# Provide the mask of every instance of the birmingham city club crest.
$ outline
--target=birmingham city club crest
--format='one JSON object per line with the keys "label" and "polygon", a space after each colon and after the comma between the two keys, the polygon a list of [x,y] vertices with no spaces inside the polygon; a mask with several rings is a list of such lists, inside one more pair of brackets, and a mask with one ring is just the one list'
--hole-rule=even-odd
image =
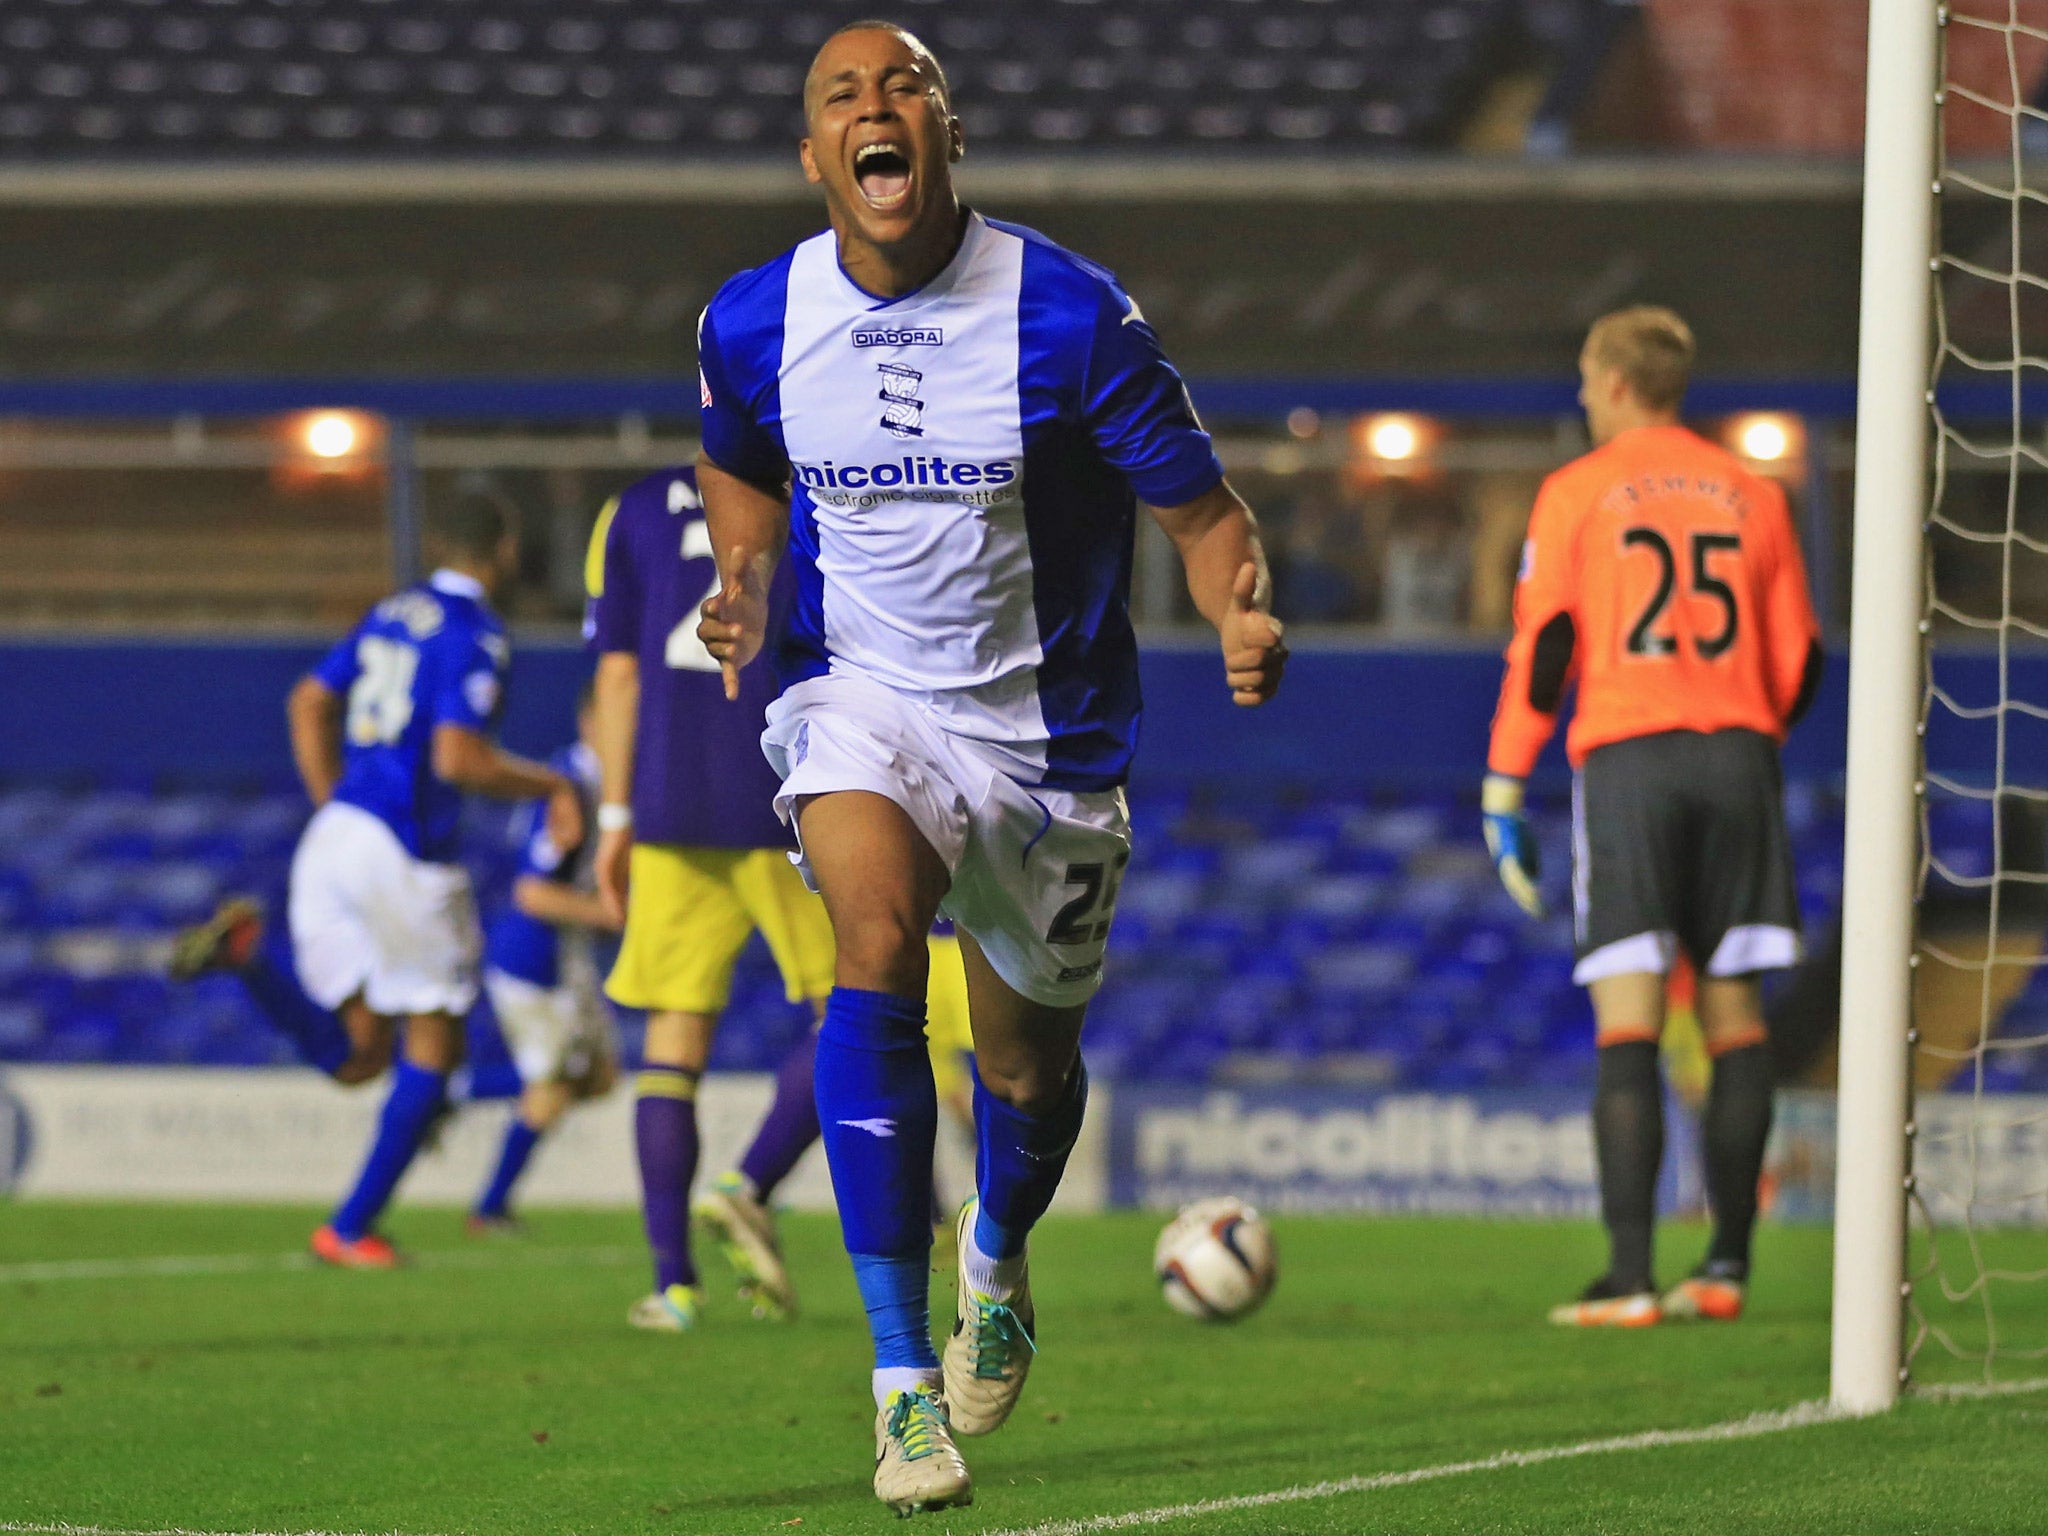
{"label": "birmingham city club crest", "polygon": [[885,404],[879,425],[893,435],[905,439],[923,436],[922,418],[925,402],[917,398],[917,390],[924,376],[921,372],[898,364],[883,363],[877,365],[882,385],[878,397]]}

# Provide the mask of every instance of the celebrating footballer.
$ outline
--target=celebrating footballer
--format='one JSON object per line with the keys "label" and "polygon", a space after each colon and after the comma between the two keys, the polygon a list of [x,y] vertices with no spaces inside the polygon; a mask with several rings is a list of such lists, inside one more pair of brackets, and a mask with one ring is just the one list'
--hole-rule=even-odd
{"label": "celebrating footballer", "polygon": [[[1078,1034],[1101,969],[1130,838],[1123,795],[1140,714],[1136,644],[1127,608],[1137,504],[1142,500],[1181,551],[1196,608],[1220,631],[1225,685],[1243,706],[1271,698],[1286,660],[1255,519],[1230,486],[1159,340],[1111,274],[1032,232],[964,208],[951,179],[965,146],[940,63],[914,35],[889,23],[859,22],[827,39],[804,82],[803,173],[824,192],[831,229],[723,285],[699,322],[704,444],[698,475],[723,583],[699,629],[731,692],[768,640],[768,594],[779,563],[793,565],[795,597],[771,657],[785,690],[768,712],[763,747],[782,781],[775,806],[797,829],[803,872],[824,898],[836,940],[836,972],[817,1046],[816,1098],[846,1244],[873,1332],[877,1497],[902,1513],[971,1503],[974,1487],[954,1438],[993,1432],[1014,1409],[1038,1344],[1026,1239],[1056,1192],[1088,1098]],[[959,924],[977,1057],[978,1190],[959,1215],[959,1309],[942,1365],[931,1343],[927,1306],[935,1097],[924,1039],[929,929],[941,910]]]}

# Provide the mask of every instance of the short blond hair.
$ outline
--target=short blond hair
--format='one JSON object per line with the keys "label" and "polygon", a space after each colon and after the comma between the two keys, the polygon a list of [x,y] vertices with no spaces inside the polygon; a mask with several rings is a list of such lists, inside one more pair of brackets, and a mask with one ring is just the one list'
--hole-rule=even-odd
{"label": "short blond hair", "polygon": [[1686,392],[1697,350],[1691,327],[1674,311],[1663,306],[1639,305],[1609,313],[1595,322],[1588,333],[1584,351],[1595,365],[1618,371],[1642,404],[1654,410],[1676,410]]}

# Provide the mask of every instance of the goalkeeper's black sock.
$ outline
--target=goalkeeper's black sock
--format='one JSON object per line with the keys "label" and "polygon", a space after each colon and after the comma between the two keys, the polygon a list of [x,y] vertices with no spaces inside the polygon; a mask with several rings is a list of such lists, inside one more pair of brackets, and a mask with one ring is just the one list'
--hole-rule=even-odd
{"label": "goalkeeper's black sock", "polygon": [[1602,1215],[1611,1241],[1611,1260],[1607,1278],[1616,1295],[1653,1290],[1652,1258],[1656,1189],[1664,1142],[1662,1090],[1658,1067],[1658,1047],[1655,1041],[1629,1040],[1599,1048],[1594,1123],[1600,1175]]}
{"label": "goalkeeper's black sock", "polygon": [[1767,1045],[1760,1043],[1731,1050],[1715,1059],[1702,1125],[1707,1186],[1714,1226],[1706,1263],[1717,1273],[1736,1279],[1746,1278],[1752,1237],[1758,1206],[1758,1186],[1773,1113],[1774,1070]]}

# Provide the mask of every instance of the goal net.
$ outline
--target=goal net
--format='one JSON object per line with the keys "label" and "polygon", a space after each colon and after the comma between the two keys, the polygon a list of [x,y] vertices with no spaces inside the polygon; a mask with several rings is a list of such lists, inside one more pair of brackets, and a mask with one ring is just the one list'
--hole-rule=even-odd
{"label": "goal net", "polygon": [[1920,0],[1938,13],[1938,72],[1929,451],[1932,465],[1925,533],[1918,888],[1912,973],[1909,1222],[1905,1276],[1904,1372],[1917,1382],[2015,1380],[2048,1367],[2048,1061],[2048,663],[2048,255],[2048,0]]}

